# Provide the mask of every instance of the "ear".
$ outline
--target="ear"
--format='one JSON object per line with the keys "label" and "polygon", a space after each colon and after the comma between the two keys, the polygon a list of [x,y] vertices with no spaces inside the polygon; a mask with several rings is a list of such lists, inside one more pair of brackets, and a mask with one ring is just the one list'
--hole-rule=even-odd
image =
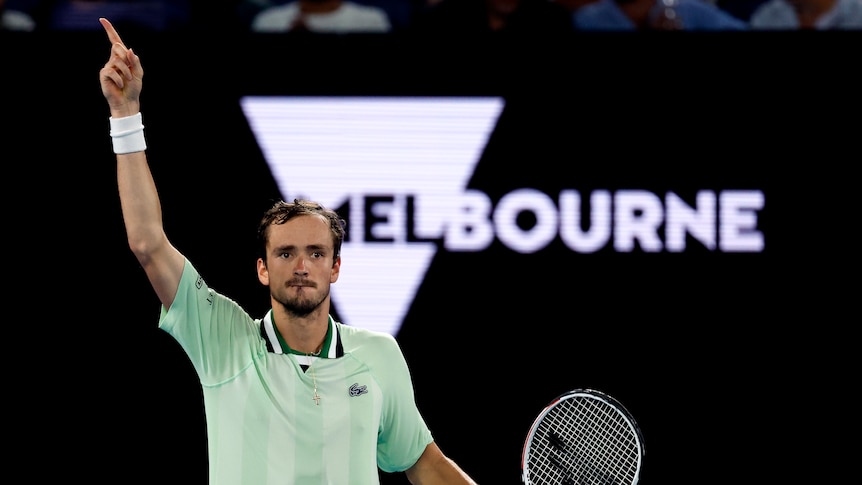
{"label": "ear", "polygon": [[335,261],[332,268],[330,276],[330,283],[335,283],[338,279],[340,273],[341,257],[339,256]]}
{"label": "ear", "polygon": [[259,281],[265,286],[269,286],[269,278],[268,269],[265,262],[262,258],[258,258],[257,263],[257,273]]}

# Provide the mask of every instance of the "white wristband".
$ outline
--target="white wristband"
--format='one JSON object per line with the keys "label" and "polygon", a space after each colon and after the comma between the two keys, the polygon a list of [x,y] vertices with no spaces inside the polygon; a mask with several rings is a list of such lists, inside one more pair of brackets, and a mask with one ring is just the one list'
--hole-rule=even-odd
{"label": "white wristband", "polygon": [[146,144],[143,131],[144,127],[142,123],[142,114],[139,112],[134,115],[120,118],[109,118],[111,130],[109,135],[112,137],[113,147],[115,154],[125,154],[146,150]]}

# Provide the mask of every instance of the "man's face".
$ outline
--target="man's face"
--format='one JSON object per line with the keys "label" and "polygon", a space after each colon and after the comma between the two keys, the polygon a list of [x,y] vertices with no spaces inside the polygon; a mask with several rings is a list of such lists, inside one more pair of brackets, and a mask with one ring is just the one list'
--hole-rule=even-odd
{"label": "man's face", "polygon": [[330,285],[337,280],[341,261],[334,261],[333,237],[327,221],[321,217],[313,215],[303,215],[294,218],[283,224],[270,226],[267,247],[267,263],[265,269],[259,264],[259,277],[262,283],[270,287],[271,296],[289,312],[297,316],[306,316],[319,309],[325,309],[328,314],[328,306],[322,307],[330,295]]}

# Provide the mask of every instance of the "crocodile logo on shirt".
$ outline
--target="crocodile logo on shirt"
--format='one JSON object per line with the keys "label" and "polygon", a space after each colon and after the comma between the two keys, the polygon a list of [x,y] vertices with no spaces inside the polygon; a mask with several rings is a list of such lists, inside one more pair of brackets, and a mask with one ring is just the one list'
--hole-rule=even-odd
{"label": "crocodile logo on shirt", "polygon": [[350,397],[356,397],[363,394],[367,394],[367,386],[363,385],[361,386],[357,383],[353,383],[349,389],[349,393]]}

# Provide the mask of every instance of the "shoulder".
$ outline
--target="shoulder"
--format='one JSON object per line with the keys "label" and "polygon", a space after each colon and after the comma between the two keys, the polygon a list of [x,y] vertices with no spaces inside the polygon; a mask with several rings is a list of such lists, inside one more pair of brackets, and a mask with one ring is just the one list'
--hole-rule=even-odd
{"label": "shoulder", "polygon": [[345,1],[342,6],[345,11],[349,11],[362,13],[366,13],[386,15],[386,13],[384,9],[380,7],[372,5],[366,4],[362,4],[350,1]]}
{"label": "shoulder", "polygon": [[756,28],[763,27],[771,27],[792,29],[798,26],[795,12],[791,6],[784,0],[767,0],[752,12],[750,19],[751,25]]}
{"label": "shoulder", "polygon": [[357,21],[361,19],[366,22],[371,22],[380,23],[389,28],[389,16],[386,10],[380,7],[355,3],[348,1],[343,4],[340,10],[341,14]]}
{"label": "shoulder", "polygon": [[210,287],[204,278],[189,259],[185,258],[184,265],[176,295],[171,306],[172,311],[175,307],[187,307],[191,310],[202,311],[209,308],[220,316],[231,316],[235,313],[246,314],[237,301]]}
{"label": "shoulder", "polygon": [[341,323],[337,323],[339,332],[342,336],[343,344],[346,352],[367,346],[374,348],[386,349],[391,348],[398,348],[398,344],[393,336],[387,333],[359,327],[352,326]]}
{"label": "shoulder", "polygon": [[390,334],[372,330],[344,325],[341,325],[342,341],[345,356],[354,361],[362,368],[371,373],[378,384],[384,388],[387,395],[394,389],[408,390],[411,386],[400,387],[410,382],[411,378],[408,363],[396,338]]}
{"label": "shoulder", "polygon": [[293,2],[286,4],[273,6],[266,8],[255,15],[252,21],[253,28],[257,30],[285,30],[289,22],[297,13],[297,5]]}
{"label": "shoulder", "polygon": [[389,366],[399,362],[404,362],[404,357],[400,347],[395,337],[387,333],[338,323],[344,353],[364,363],[370,367],[378,369],[382,366]]}

